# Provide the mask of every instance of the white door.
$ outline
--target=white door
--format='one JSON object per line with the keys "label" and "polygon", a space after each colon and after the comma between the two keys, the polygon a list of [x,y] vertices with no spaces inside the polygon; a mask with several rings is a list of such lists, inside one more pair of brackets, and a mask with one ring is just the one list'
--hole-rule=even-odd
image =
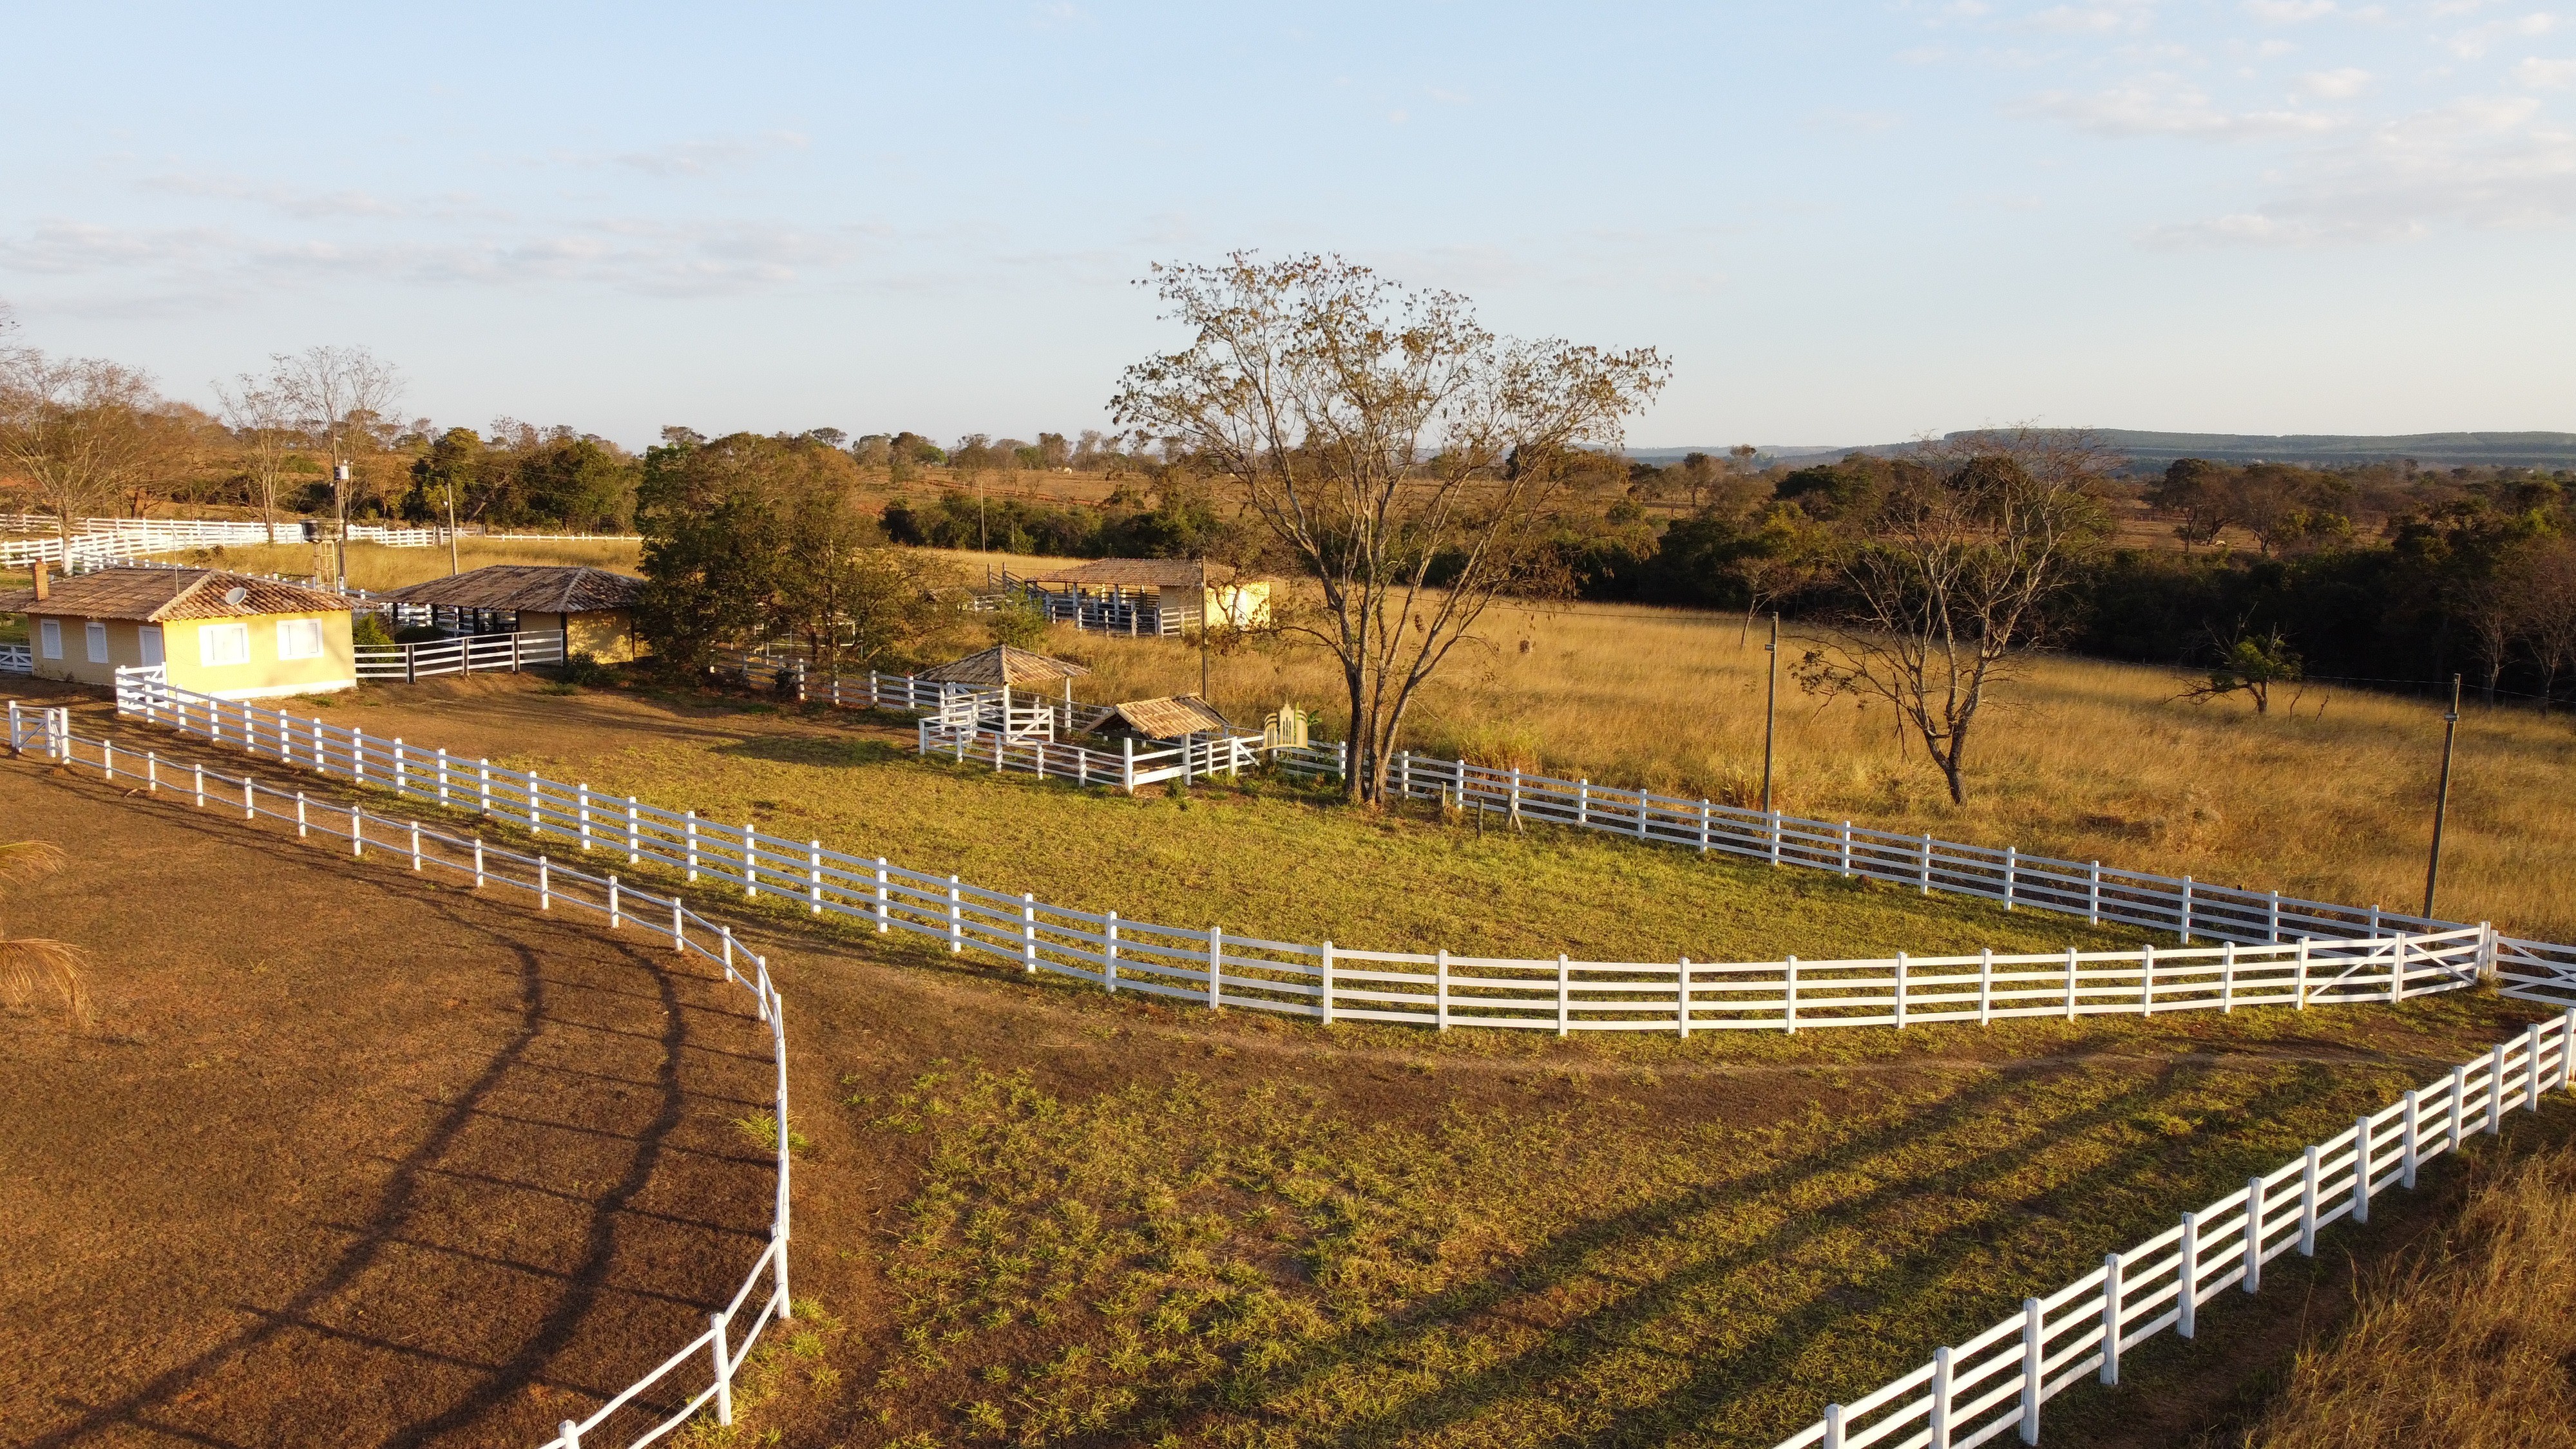
{"label": "white door", "polygon": [[140,663],[145,667],[161,666],[165,661],[162,626],[146,624],[139,627]]}

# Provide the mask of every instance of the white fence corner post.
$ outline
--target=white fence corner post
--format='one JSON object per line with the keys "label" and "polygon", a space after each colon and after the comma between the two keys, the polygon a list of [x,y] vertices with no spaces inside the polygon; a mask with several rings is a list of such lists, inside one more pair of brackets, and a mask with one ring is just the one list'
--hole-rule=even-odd
{"label": "white fence corner post", "polygon": [[2246,1295],[2258,1293],[2261,1285],[2261,1272],[2264,1260],[2265,1220],[2267,1213],[2265,1182],[2261,1175],[2248,1178],[2244,1215],[2244,1265],[2241,1286]]}
{"label": "white fence corner post", "polygon": [[2177,1335],[2186,1340],[2195,1338],[2199,1272],[2199,1224],[2197,1212],[2186,1211],[2182,1214],[2177,1266]]}
{"label": "white fence corner post", "polygon": [[2366,1112],[2355,1119],[2353,1154],[2352,1216],[2354,1223],[2366,1225],[2369,1220],[2375,1172],[2371,1162],[2375,1154],[2371,1118]]}
{"label": "white fence corner post", "polygon": [[2123,1318],[2124,1260],[2119,1252],[2111,1252],[2104,1259],[2102,1348],[2100,1382],[2107,1386],[2118,1386],[2119,1380]]}
{"label": "white fence corner post", "polygon": [[2314,1257],[2319,1213],[2319,1191],[2321,1152],[2317,1145],[2310,1144],[2303,1150],[2302,1161],[2299,1235],[2298,1250],[2301,1256]]}
{"label": "white fence corner post", "polygon": [[[710,1314],[717,1423],[729,1426],[733,1421],[732,1386],[732,1366],[729,1361],[728,1327],[727,1314],[719,1311]],[[782,1122],[779,1129],[783,1138],[786,1129]]]}
{"label": "white fence corner post", "polygon": [[1953,1350],[1946,1345],[1935,1348],[1928,1415],[1929,1440],[1928,1449],[1950,1449],[1954,1392]]}
{"label": "white fence corner post", "polygon": [[2024,1299],[2022,1340],[2023,1358],[2021,1371],[2019,1438],[2024,1445],[2038,1445],[2045,1370],[2045,1321],[2041,1300],[2035,1297]]}
{"label": "white fence corner post", "polygon": [[1208,951],[1207,966],[1208,984],[1206,1005],[1212,1012],[1222,1008],[1222,929],[1213,925],[1208,930]]}
{"label": "white fence corner post", "polygon": [[2420,1155],[2420,1101],[2418,1089],[2408,1089],[2402,1098],[2401,1187],[2410,1191],[2415,1188]]}

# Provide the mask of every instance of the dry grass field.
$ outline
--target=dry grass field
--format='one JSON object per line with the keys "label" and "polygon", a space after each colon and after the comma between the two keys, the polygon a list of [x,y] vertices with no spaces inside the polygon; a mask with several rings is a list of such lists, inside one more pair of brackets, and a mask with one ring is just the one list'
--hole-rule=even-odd
{"label": "dry grass field", "polygon": [[[498,564],[585,565],[630,573],[636,571],[641,545],[633,541],[598,540],[558,541],[467,538],[457,540],[458,567],[466,570]],[[396,548],[357,542],[349,547],[348,569],[351,586],[378,592],[448,574],[450,553],[446,547]],[[309,544],[220,546],[167,556],[169,561],[257,574],[309,575],[316,567],[316,550]]]}
{"label": "dry grass field", "polygon": [[[2100,1258],[2500,1034],[2520,1013],[2476,994],[2377,1008],[1923,1029],[1597,1041],[1311,1025],[1053,987],[717,897],[783,981],[797,1078],[799,1286],[818,1308],[770,1360],[741,1441],[815,1445],[1763,1445]],[[1773,873],[1608,841],[1493,840],[1423,817],[1366,818],[1260,789],[1130,802],[892,757],[880,726],[838,715],[798,716],[719,697],[544,688],[502,679],[374,690],[327,708],[370,729],[519,760],[554,759],[671,802],[736,799],[844,844],[945,841],[1018,879],[1081,879],[1110,899],[1213,898],[1249,920],[1325,908],[1401,927],[1502,902],[1513,934],[1569,929],[1634,941],[1673,931],[1806,934],[2051,932],[2064,924],[1882,893],[1800,899]],[[2370,1236],[2337,1229],[2316,1264],[2284,1264],[2265,1299],[2215,1308],[2191,1352],[2142,1362],[2131,1393],[2076,1395],[2051,1409],[2052,1432],[2095,1444],[2148,1444],[2137,1423],[2197,1423],[2255,1367],[2287,1356],[2312,1284],[2404,1224],[2397,1204]],[[86,704],[82,728],[121,728],[128,746],[200,753],[165,733],[108,725]],[[1264,876],[1313,876],[1320,896],[1251,894]],[[1616,899],[1589,908],[1564,888],[1584,876],[1613,879]],[[2514,1132],[2564,1129],[2562,1105]]]}
{"label": "dry grass field", "polygon": [[[2243,704],[2183,702],[2178,671],[2049,655],[2031,656],[1995,695],[1969,753],[1969,803],[1952,807],[1935,769],[1896,736],[1890,709],[1803,696],[1787,673],[1808,643],[1792,625],[1783,646],[1776,795],[1784,810],[1877,826],[2349,903],[2419,907],[2443,733],[2438,708],[2424,701],[2339,688],[2313,689],[2259,717]],[[1747,644],[1737,619],[1682,611],[1583,605],[1497,607],[1408,719],[1410,739],[1423,752],[1745,804],[1759,801],[1767,657],[1757,628]],[[2576,815],[2561,804],[2576,787],[2576,720],[2471,705],[2464,715],[2444,863],[2441,913],[2551,939],[2576,939],[2576,897],[2561,884],[2576,862]],[[1234,720],[1255,722],[1285,699],[1341,719],[1339,672],[1318,647],[1255,646],[1210,661],[1215,702]],[[1198,689],[1200,657],[1187,643],[1080,637],[1059,626],[1051,649],[1092,666],[1083,697],[1114,700]],[[985,556],[961,555],[961,566],[980,578]]]}

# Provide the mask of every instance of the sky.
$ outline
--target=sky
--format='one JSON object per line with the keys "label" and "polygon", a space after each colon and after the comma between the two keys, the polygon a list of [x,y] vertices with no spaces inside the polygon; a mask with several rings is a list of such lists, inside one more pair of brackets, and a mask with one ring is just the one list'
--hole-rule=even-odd
{"label": "sky", "polygon": [[1183,340],[1138,281],[1152,262],[1336,252],[1408,284],[1464,292],[1497,331],[1665,352],[1673,381],[1627,429],[1633,446],[1868,443],[2006,423],[2262,433],[2576,429],[2576,4],[2258,0],[1937,3],[1116,5],[1096,3],[880,5],[17,6],[0,109],[0,288],[24,345],[146,366],[172,395],[211,403],[213,383],[314,344],[365,345],[404,371],[404,414],[481,428],[504,416],[644,444],[663,427],[1032,436],[1101,426],[1122,368]]}

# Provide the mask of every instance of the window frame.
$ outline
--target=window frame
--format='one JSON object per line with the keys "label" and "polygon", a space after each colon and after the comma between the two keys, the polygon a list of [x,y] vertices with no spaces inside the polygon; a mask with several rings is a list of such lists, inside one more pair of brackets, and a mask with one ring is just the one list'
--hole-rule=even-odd
{"label": "window frame", "polygon": [[[197,631],[200,666],[206,668],[238,667],[249,664],[248,624],[241,621],[209,621],[199,624]],[[214,641],[219,638],[239,640],[239,653],[237,658],[219,659],[215,657]]]}
{"label": "window frame", "polygon": [[112,643],[106,621],[93,619],[85,622],[83,633],[86,662],[93,664],[106,664],[112,662]]}
{"label": "window frame", "polygon": [[[320,618],[281,618],[276,621],[274,639],[276,656],[281,662],[321,659],[327,656],[327,640]],[[309,649],[299,646],[290,652],[290,632],[300,640],[309,640]]]}
{"label": "window frame", "polygon": [[60,660],[64,658],[61,629],[61,619],[53,617],[44,617],[39,620],[38,641],[41,657],[50,660]]}

